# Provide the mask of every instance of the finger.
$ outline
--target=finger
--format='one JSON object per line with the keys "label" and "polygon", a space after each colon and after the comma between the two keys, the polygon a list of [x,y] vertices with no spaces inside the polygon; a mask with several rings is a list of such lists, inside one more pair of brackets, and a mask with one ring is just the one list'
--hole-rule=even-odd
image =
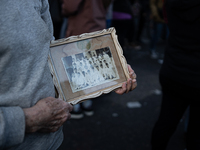
{"label": "finger", "polygon": [[59,126],[63,125],[64,122],[71,117],[71,113],[69,116],[70,117],[66,117],[58,120],[55,120],[51,122],[46,126],[48,127]]}
{"label": "finger", "polygon": [[63,111],[63,112],[55,116],[52,121],[56,120],[60,120],[64,118],[68,119],[72,116],[71,115],[69,112]]}
{"label": "finger", "polygon": [[60,126],[58,127],[56,127],[52,128],[50,132],[55,132],[59,130]]}
{"label": "finger", "polygon": [[71,114],[69,114],[68,117],[60,119],[57,123],[56,126],[62,126],[66,120],[70,119],[71,118]]}
{"label": "finger", "polygon": [[73,109],[73,107],[70,103],[63,101],[63,107],[65,107],[66,111],[67,112],[71,112]]}
{"label": "finger", "polygon": [[134,79],[138,78],[137,77],[134,71],[129,74],[130,78]]}
{"label": "finger", "polygon": [[132,69],[132,68],[128,63],[127,66],[130,73]]}
{"label": "finger", "polygon": [[136,79],[136,75],[134,71],[131,67],[132,66],[128,65],[129,75],[132,79]]}
{"label": "finger", "polygon": [[116,93],[121,95],[125,93],[126,91],[126,86],[127,82],[124,82],[122,85],[122,87],[117,89],[118,90],[115,90]]}
{"label": "finger", "polygon": [[130,90],[132,86],[132,79],[130,79],[132,78],[128,79],[127,84],[126,88],[127,87],[126,93],[128,93]]}
{"label": "finger", "polygon": [[128,69],[129,73],[133,73],[134,72],[131,66],[128,64],[127,67],[128,65]]}
{"label": "finger", "polygon": [[55,120],[53,119],[57,118],[57,116],[59,116],[63,114],[68,113],[68,110],[67,112],[65,107],[57,107],[59,108],[54,108],[54,111],[53,109],[51,113],[52,115],[52,116],[51,120]]}
{"label": "finger", "polygon": [[50,127],[55,126],[57,126],[61,124],[61,120],[56,120],[49,123],[49,125]]}
{"label": "finger", "polygon": [[51,130],[51,129],[55,127],[59,127],[63,125],[65,121],[71,117],[71,113],[68,118],[61,118],[63,119],[53,121],[46,125],[41,128],[43,128]]}
{"label": "finger", "polygon": [[131,91],[135,89],[137,87],[137,83],[136,79],[133,79],[132,82]]}
{"label": "finger", "polygon": [[72,105],[66,102],[63,102],[62,107],[59,107],[52,112],[54,114],[52,115],[56,117],[62,114],[68,113],[72,111],[73,107]]}
{"label": "finger", "polygon": [[68,103],[68,109],[70,113],[73,109],[73,106],[72,105]]}

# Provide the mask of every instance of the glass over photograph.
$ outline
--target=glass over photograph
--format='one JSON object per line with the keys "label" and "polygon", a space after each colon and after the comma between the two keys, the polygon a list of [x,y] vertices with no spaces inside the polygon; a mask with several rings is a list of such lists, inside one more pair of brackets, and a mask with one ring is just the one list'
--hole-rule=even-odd
{"label": "glass over photograph", "polygon": [[65,69],[66,74],[69,80],[71,88],[73,93],[93,87],[99,85],[104,84],[111,81],[119,79],[119,75],[116,68],[115,63],[113,58],[109,47],[103,47],[105,48],[98,49],[91,51],[89,51],[61,58],[62,60],[63,65]]}

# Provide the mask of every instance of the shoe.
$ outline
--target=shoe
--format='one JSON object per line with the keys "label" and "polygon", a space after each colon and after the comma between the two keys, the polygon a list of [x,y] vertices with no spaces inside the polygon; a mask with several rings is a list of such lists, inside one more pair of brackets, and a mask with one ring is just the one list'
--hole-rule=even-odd
{"label": "shoe", "polygon": [[159,59],[158,62],[159,64],[163,64],[164,60],[163,62],[163,59]]}
{"label": "shoe", "polygon": [[157,53],[155,52],[151,52],[150,57],[153,59],[157,59],[158,57]]}
{"label": "shoe", "polygon": [[88,116],[92,116],[94,113],[93,108],[84,108],[83,110],[85,115]]}
{"label": "shoe", "polygon": [[130,44],[129,42],[129,47],[134,49],[135,50],[141,50],[141,45],[140,45],[137,43],[135,43],[131,42]]}
{"label": "shoe", "polygon": [[84,117],[83,113],[82,112],[82,111],[77,112],[73,111],[71,113],[71,119],[80,119]]}
{"label": "shoe", "polygon": [[139,45],[137,45],[133,48],[136,50],[141,50],[141,46]]}
{"label": "shoe", "polygon": [[86,116],[92,116],[94,113],[92,102],[91,100],[88,100],[82,103],[81,104],[81,108]]}
{"label": "shoe", "polygon": [[83,111],[80,106],[80,104],[76,104],[74,107],[74,108],[71,112],[71,119],[80,119],[84,117]]}

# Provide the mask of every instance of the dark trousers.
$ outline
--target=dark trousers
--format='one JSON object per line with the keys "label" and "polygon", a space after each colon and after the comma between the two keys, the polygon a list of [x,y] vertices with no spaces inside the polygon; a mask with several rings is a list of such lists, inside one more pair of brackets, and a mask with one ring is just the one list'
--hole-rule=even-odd
{"label": "dark trousers", "polygon": [[162,88],[163,93],[161,109],[159,117],[153,129],[151,142],[152,146],[152,150],[165,150],[167,146],[169,140],[172,135],[176,129],[177,126],[184,113],[188,106],[190,106],[189,118],[189,122],[187,132],[186,140],[187,150],[200,150],[200,109],[199,105],[200,97],[200,88],[194,88],[186,86],[186,84],[181,84],[172,80],[168,78],[163,75],[160,75],[160,81]]}
{"label": "dark trousers", "polygon": [[134,23],[132,19],[128,20],[112,20],[112,22],[111,26],[114,27],[115,27],[116,31],[117,36],[118,34],[118,40],[122,48],[123,48],[125,40],[126,39],[127,39],[129,43],[133,42],[134,32]]}

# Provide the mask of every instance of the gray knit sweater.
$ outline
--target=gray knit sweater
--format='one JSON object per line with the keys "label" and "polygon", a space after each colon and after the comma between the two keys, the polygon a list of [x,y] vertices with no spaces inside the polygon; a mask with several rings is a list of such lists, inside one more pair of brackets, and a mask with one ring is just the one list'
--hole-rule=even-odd
{"label": "gray knit sweater", "polygon": [[54,96],[54,90],[52,80],[47,63],[47,57],[48,55],[50,42],[53,38],[53,31],[47,0],[1,0],[0,5],[0,149],[9,148],[9,149],[30,150],[39,150],[56,149],[61,143],[63,138],[61,129],[54,133],[41,133],[25,134],[25,117],[22,108],[27,108],[35,105],[37,101],[45,97]]}

